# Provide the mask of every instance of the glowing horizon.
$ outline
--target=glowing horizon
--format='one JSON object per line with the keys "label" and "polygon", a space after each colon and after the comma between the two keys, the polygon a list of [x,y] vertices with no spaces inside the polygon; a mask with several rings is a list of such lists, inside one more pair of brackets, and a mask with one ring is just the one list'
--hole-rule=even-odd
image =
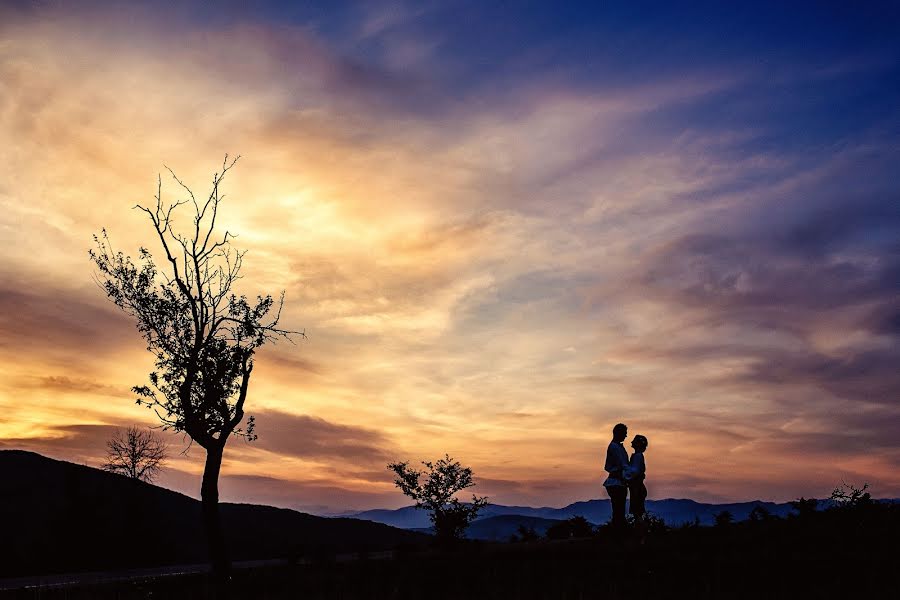
{"label": "glowing horizon", "polygon": [[[468,26],[459,9],[351,4],[332,13],[300,14],[274,1],[259,15],[233,11],[212,20],[196,5],[162,15],[148,8],[0,8],[0,229],[3,233],[0,335],[0,448],[22,448],[97,467],[112,428],[156,424],[152,414],[134,404],[130,386],[144,383],[153,363],[131,321],[112,306],[92,281],[91,236],[105,227],[117,248],[135,257],[140,244],[159,254],[145,215],[130,208],[151,200],[163,172],[163,193],[176,197],[164,164],[202,195],[226,153],[243,157],[225,181],[221,225],[239,234],[234,245],[247,251],[240,293],[286,293],[283,324],[307,332],[309,340],[264,348],[256,362],[247,403],[261,437],[253,444],[230,440],[221,479],[222,500],[266,503],[317,512],[405,506],[385,466],[389,461],[434,459],[447,453],[474,469],[478,492],[501,504],[561,505],[602,496],[602,457],[615,422],[650,439],[647,455],[649,498],[689,497],[701,502],[826,496],[839,482],[869,483],[877,497],[900,496],[898,274],[900,270],[897,149],[900,52],[885,27],[860,19],[850,42],[800,48],[787,33],[771,43],[724,39],[736,22],[718,13],[722,33],[693,30],[688,22],[599,13],[557,20],[523,10],[511,30],[468,47]],[[182,438],[172,437],[173,456],[159,484],[197,496],[203,452],[178,455]],[[645,53],[643,39],[667,39],[672,52]],[[486,29],[495,15],[471,5],[465,13]],[[821,16],[822,40],[838,23]],[[785,15],[786,29],[804,20]]]}

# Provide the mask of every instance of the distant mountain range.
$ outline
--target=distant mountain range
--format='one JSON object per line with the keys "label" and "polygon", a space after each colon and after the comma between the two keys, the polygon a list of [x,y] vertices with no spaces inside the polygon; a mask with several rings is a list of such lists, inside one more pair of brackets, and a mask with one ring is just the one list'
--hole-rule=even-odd
{"label": "distant mountain range", "polygon": [[[520,525],[533,528],[540,535],[553,523],[580,515],[595,525],[607,523],[611,515],[610,501],[604,498],[577,502],[561,508],[494,505],[490,505],[483,510],[480,517],[470,527],[466,535],[472,539],[505,540],[515,533]],[[713,525],[715,516],[723,511],[730,511],[735,521],[746,520],[754,508],[761,507],[774,516],[785,517],[792,512],[791,504],[759,501],[717,504],[701,503],[687,499],[647,500],[647,508],[649,512],[661,518],[668,524],[674,526],[699,520],[700,525]],[[345,515],[354,518],[372,521],[410,530],[427,531],[431,525],[426,512],[411,506],[393,510],[371,510]]]}
{"label": "distant mountain range", "polygon": [[[481,519],[472,523],[466,531],[466,536],[471,539],[502,541],[508,541],[512,535],[517,535],[520,526],[533,530],[539,536],[544,536],[549,528],[554,524],[561,522],[560,520],[530,516],[512,515],[500,515]],[[423,529],[417,531],[427,531]]]}
{"label": "distant mountain range", "polygon": [[[3,541],[0,545],[0,578],[67,571],[98,570],[203,563],[207,556],[199,501],[175,492],[104,471],[17,450],[0,450],[0,508]],[[223,503],[220,510],[232,560],[249,560],[346,552],[386,550],[402,545],[427,543],[429,538],[420,533],[356,519],[319,517],[291,510],[256,505]]]}

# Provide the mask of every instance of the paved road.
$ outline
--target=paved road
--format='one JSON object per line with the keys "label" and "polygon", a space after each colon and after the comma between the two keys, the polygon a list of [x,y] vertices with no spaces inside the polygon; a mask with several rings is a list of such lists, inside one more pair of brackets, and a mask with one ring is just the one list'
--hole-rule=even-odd
{"label": "paved road", "polygon": [[[53,575],[0,579],[0,591],[35,588],[57,587],[114,582],[204,573],[208,573],[210,569],[209,564],[194,564],[113,571],[58,574]],[[236,569],[243,569],[268,566],[283,566],[287,564],[287,560],[259,560],[255,561],[242,561],[234,562],[232,566]]]}
{"label": "paved road", "polygon": [[[146,579],[184,575],[208,573],[211,569],[207,563],[202,564],[180,565],[150,568],[132,569],[113,571],[73,573],[0,579],[0,591],[39,588],[64,587]],[[288,561],[283,559],[270,559],[268,560],[238,561],[232,563],[233,569],[245,569],[267,567],[287,566]],[[383,551],[364,554],[365,558],[371,560],[384,560],[393,558],[393,551]],[[362,559],[359,553],[338,554],[334,559],[338,562],[348,562]],[[300,559],[299,564],[307,562]]]}

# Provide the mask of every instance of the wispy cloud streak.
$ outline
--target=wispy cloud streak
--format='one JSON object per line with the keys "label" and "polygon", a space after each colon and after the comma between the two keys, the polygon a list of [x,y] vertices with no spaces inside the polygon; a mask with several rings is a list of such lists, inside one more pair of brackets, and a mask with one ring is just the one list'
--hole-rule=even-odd
{"label": "wispy cloud streak", "polygon": [[[706,499],[786,498],[826,494],[838,480],[868,481],[883,495],[900,495],[897,464],[900,259],[896,133],[900,92],[892,83],[900,56],[877,24],[854,21],[853,47],[805,51],[773,30],[776,47],[756,46],[753,39],[719,37],[664,11],[636,26],[624,12],[572,16],[523,11],[510,29],[472,44],[473,33],[439,4],[381,9],[350,7],[325,14],[234,11],[210,21],[187,4],[166,19],[142,7],[6,8],[0,31],[0,136],[14,142],[0,147],[0,229],[4,237],[0,291],[0,407],[12,420],[0,425],[4,441],[95,461],[97,440],[116,424],[149,423],[151,415],[130,403],[129,387],[143,382],[152,364],[131,324],[109,306],[93,283],[86,253],[92,234],[107,226],[118,249],[134,254],[141,240],[155,252],[135,203],[149,198],[164,163],[200,191],[225,150],[245,156],[229,182],[221,220],[240,234],[236,244],[247,249],[245,293],[286,290],[285,321],[308,332],[309,341],[265,350],[254,373],[250,402],[259,422],[260,443],[229,446],[227,496],[326,510],[400,503],[382,463],[451,453],[474,467],[498,502],[562,503],[599,492],[600,453],[613,423],[623,420],[650,438],[651,494]],[[199,466],[192,451],[173,466],[172,484],[182,490]],[[495,9],[472,6],[470,21],[478,31]],[[740,25],[716,12],[722,32]],[[669,45],[648,55],[646,39]]]}

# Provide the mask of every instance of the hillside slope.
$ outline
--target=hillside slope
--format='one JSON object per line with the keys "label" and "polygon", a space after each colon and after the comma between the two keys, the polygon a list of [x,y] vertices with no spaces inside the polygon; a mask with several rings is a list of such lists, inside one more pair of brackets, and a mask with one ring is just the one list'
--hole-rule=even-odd
{"label": "hillside slope", "polygon": [[[80,570],[97,570],[204,562],[207,556],[199,501],[172,491],[85,466],[50,459],[34,453],[15,450],[0,450],[0,512],[3,516],[4,542],[0,547],[0,577]],[[376,523],[346,518],[323,518],[291,510],[255,505],[222,503],[222,518],[230,554],[234,560],[277,558],[291,555],[388,549],[401,544],[416,544],[429,539],[424,535]]]}

